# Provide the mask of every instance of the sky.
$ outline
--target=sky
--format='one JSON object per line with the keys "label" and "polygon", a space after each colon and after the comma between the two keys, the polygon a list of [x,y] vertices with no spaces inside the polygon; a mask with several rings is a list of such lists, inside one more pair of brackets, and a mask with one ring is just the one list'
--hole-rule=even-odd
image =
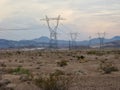
{"label": "sky", "polygon": [[[101,33],[106,32],[106,38],[111,38],[111,37],[120,35],[120,0],[71,0],[0,0],[0,39],[19,40],[24,40],[22,39],[28,40],[41,37],[42,36],[48,36],[49,38],[49,29],[48,29],[46,21],[43,21],[39,19],[44,19],[46,15],[50,18],[53,18],[58,16],[59,14],[63,18],[65,18],[65,20],[61,20],[59,24],[59,26],[57,30],[58,34],[58,39],[70,39],[70,34],[68,33],[79,33],[78,37],[76,38],[79,40],[86,40],[90,36],[94,37],[93,38],[97,37],[97,32]],[[56,25],[56,21],[51,21],[50,24],[52,28]],[[20,29],[25,29],[23,30],[18,30]]]}

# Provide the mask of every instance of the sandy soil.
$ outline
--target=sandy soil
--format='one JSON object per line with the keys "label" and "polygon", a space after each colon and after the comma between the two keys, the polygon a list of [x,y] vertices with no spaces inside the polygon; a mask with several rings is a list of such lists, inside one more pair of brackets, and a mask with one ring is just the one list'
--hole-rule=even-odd
{"label": "sandy soil", "polygon": [[[64,75],[69,77],[69,76],[73,77],[71,79],[72,82],[70,86],[69,90],[120,90],[120,50],[116,50],[112,49],[110,50],[106,50],[102,51],[98,50],[70,50],[72,51],[64,50],[59,51],[35,50],[30,51],[10,50],[1,50],[0,53],[0,80],[8,80],[11,82],[10,83],[5,85],[1,84],[0,83],[0,87],[4,86],[7,88],[12,88],[10,89],[3,89],[4,90],[28,90],[41,90],[33,81],[33,79],[37,78],[40,76],[46,76],[53,73],[57,70],[58,70],[64,73]],[[112,66],[118,69],[118,71],[114,71],[110,73],[106,74],[101,68],[101,63],[104,64],[104,63],[108,63]],[[24,73],[16,74],[12,72],[11,74],[11,70],[18,68],[18,67],[23,68],[26,70],[29,70],[30,74],[30,79],[29,77],[24,75]],[[68,64],[64,66],[59,66],[58,62],[62,62],[60,61],[64,61]],[[1,89],[0,90],[2,90],[2,87]]]}

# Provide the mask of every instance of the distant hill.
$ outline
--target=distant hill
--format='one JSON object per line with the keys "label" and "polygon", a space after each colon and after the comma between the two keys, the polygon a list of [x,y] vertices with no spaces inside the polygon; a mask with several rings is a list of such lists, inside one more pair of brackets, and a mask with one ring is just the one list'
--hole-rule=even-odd
{"label": "distant hill", "polygon": [[5,48],[16,47],[14,46],[16,43],[16,41],[9,40],[1,39],[0,40],[0,48]]}
{"label": "distant hill", "polygon": [[105,43],[104,47],[115,47],[113,48],[117,47],[116,48],[120,47],[120,40],[116,40],[111,42]]}
{"label": "distant hill", "polygon": [[36,39],[33,39],[33,41],[38,42],[42,42],[49,43],[49,38],[44,36]]}
{"label": "distant hill", "polygon": [[109,40],[114,41],[120,40],[120,36],[116,36],[114,37],[111,39]]}
{"label": "distant hill", "polygon": [[[0,39],[0,48],[14,48],[29,47],[42,47],[43,46],[48,47],[49,45],[49,41],[51,40],[47,37],[44,36],[42,37],[31,40],[24,40],[16,41],[10,40]],[[116,47],[120,47],[120,36],[116,36],[110,39],[105,39],[104,42],[107,47],[108,45],[112,47],[112,46]],[[69,43],[69,41],[65,40],[58,40],[58,43],[59,47],[68,47]],[[77,45],[80,46],[88,46],[89,42],[88,40],[83,40],[85,41],[77,41]],[[91,40],[91,45],[95,45],[99,44],[99,39],[98,38],[94,38],[92,39]]]}

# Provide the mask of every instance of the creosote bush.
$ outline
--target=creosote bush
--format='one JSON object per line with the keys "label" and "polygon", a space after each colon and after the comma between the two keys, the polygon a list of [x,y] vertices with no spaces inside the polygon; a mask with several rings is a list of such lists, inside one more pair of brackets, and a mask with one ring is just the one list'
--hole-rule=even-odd
{"label": "creosote bush", "polygon": [[84,63],[89,61],[84,58],[86,57],[82,55],[80,56],[76,56],[77,60],[81,63]]}
{"label": "creosote bush", "polygon": [[59,62],[57,62],[57,65],[61,67],[62,67],[67,65],[67,61],[63,60]]}
{"label": "creosote bush", "polygon": [[118,68],[114,66],[112,62],[108,62],[102,61],[100,64],[100,70],[105,74],[109,74],[113,72],[118,71]]}
{"label": "creosote bush", "polygon": [[16,51],[16,54],[21,54],[23,52],[19,51]]}
{"label": "creosote bush", "polygon": [[77,60],[84,59],[85,59],[85,56],[81,55],[82,56],[76,56],[77,58]]}
{"label": "creosote bush", "polygon": [[50,75],[55,76],[65,75],[65,73],[64,72],[60,70],[56,70],[56,71],[50,74]]}
{"label": "creosote bush", "polygon": [[68,90],[69,88],[70,83],[70,79],[66,78],[67,77],[62,77],[51,75],[47,77],[39,77],[39,78],[34,80],[35,84],[41,88],[43,90]]}

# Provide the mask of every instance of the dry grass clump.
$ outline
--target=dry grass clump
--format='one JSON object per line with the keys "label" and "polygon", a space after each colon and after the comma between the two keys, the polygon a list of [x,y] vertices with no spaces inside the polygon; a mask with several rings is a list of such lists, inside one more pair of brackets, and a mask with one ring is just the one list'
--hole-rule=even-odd
{"label": "dry grass clump", "polygon": [[112,63],[114,62],[111,62],[101,61],[99,69],[101,70],[99,71],[101,71],[105,74],[109,74],[113,72],[118,71],[118,68]]}

